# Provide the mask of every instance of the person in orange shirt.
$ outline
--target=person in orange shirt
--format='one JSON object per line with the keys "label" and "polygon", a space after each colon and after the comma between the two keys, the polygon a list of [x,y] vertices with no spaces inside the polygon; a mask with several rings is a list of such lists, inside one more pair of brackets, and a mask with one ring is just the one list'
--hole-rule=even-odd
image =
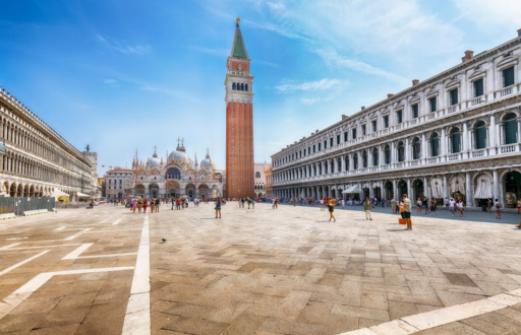
{"label": "person in orange shirt", "polygon": [[329,222],[333,221],[336,222],[336,219],[334,215],[334,209],[336,205],[336,199],[332,198],[330,198],[327,203],[327,205],[329,213]]}

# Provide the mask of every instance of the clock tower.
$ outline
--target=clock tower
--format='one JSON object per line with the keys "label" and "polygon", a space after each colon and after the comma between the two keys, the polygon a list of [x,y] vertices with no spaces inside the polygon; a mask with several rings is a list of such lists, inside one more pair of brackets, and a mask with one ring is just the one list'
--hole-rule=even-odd
{"label": "clock tower", "polygon": [[253,95],[252,89],[253,77],[250,71],[250,62],[240,28],[240,19],[237,18],[233,43],[231,53],[227,60],[227,71],[225,80],[226,126],[226,197],[230,198],[251,197],[255,196],[254,185],[254,159],[253,136],[253,107],[252,103]]}

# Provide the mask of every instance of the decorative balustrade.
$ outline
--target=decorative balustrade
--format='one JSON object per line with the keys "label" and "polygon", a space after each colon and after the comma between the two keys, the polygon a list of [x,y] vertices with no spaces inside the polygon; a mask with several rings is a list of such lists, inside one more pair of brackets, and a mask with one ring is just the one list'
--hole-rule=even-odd
{"label": "decorative balustrade", "polygon": [[485,155],[486,150],[484,149],[478,149],[480,150],[476,150],[472,151],[472,158],[475,158],[484,157]]}
{"label": "decorative balustrade", "polygon": [[504,97],[512,94],[514,86],[509,86],[496,91],[495,94],[495,96],[496,98],[500,97]]}
{"label": "decorative balustrade", "polygon": [[510,153],[519,151],[519,145],[516,143],[512,143],[514,144],[507,144],[503,145],[500,147],[500,151],[502,154],[505,153]]}

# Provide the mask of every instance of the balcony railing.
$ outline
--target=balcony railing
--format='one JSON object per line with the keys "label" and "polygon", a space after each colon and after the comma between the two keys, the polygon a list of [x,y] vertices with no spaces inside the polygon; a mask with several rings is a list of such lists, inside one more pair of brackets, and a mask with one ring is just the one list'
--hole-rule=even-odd
{"label": "balcony railing", "polygon": [[509,86],[496,91],[495,93],[495,97],[497,98],[500,97],[504,97],[512,94],[514,90],[513,91],[514,86],[512,85],[513,86]]}
{"label": "balcony railing", "polygon": [[475,97],[470,100],[470,104],[471,106],[475,106],[480,104],[486,102],[486,97],[482,95],[482,96]]}
{"label": "balcony railing", "polygon": [[518,152],[519,150],[519,144],[515,143],[511,144],[506,144],[501,146],[500,149],[501,154],[506,153]]}
{"label": "balcony railing", "polygon": [[484,157],[486,153],[486,149],[480,149],[472,151],[472,158],[475,158]]}

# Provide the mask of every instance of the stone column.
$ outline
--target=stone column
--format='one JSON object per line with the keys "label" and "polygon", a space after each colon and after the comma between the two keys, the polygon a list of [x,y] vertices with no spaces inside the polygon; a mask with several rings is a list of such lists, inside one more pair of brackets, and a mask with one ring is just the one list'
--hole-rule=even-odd
{"label": "stone column", "polygon": [[427,157],[427,144],[426,137],[425,133],[422,133],[421,136],[421,153],[420,158],[422,159],[426,159]]}
{"label": "stone column", "polygon": [[489,141],[489,145],[491,148],[491,154],[495,154],[496,153],[496,149],[497,143],[501,143],[496,141],[496,137],[499,133],[496,128],[496,122],[495,117],[496,116],[492,115],[490,117],[489,136],[488,135]]}
{"label": "stone column", "polygon": [[416,200],[410,197],[412,197],[412,182],[410,178],[409,178],[406,180],[407,184],[407,191],[409,199],[414,202]]}
{"label": "stone column", "polygon": [[391,145],[391,164],[392,164],[396,163],[397,159],[396,145],[395,142],[392,142]]}
{"label": "stone column", "polygon": [[409,142],[410,142],[408,138],[406,138],[404,142],[405,150],[405,162],[407,163],[409,162],[411,158],[411,154],[409,146]]}
{"label": "stone column", "polygon": [[424,190],[424,196],[428,198],[430,198],[431,195],[430,190],[429,184],[426,182],[428,181],[426,177],[423,178]]}
{"label": "stone column", "polygon": [[465,152],[469,151],[470,150],[470,146],[469,139],[467,122],[464,122],[463,124],[462,137],[462,151]]}
{"label": "stone column", "polygon": [[397,183],[398,184],[397,180],[393,179],[392,181],[393,187],[393,199],[398,200],[399,200],[400,197]]}
{"label": "stone column", "polygon": [[441,156],[443,160],[447,154],[448,150],[447,151],[448,147],[447,143],[448,143],[447,139],[447,135],[444,127],[441,129],[440,148],[440,156]]}
{"label": "stone column", "polygon": [[494,169],[492,172],[493,172],[493,196],[494,200],[497,199],[502,203],[502,198],[499,191],[499,179],[497,170]]}
{"label": "stone column", "polygon": [[466,172],[465,175],[465,186],[466,206],[469,207],[473,207],[472,190],[472,184],[471,177],[469,172]]}
{"label": "stone column", "polygon": [[347,171],[346,170],[345,157],[343,154],[341,157],[340,155],[341,161],[341,172]]}
{"label": "stone column", "polygon": [[443,197],[446,198],[450,198],[449,194],[448,183],[447,177],[445,174],[443,177]]}

